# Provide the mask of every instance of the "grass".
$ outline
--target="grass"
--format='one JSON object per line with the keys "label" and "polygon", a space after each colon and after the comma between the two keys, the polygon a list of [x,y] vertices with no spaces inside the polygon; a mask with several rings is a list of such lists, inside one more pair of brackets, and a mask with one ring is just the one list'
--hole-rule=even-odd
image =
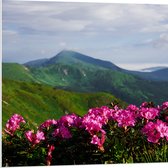
{"label": "grass", "polygon": [[127,104],[123,102],[115,97],[111,94],[105,93],[99,92],[101,93],[83,93],[67,91],[62,90],[48,86],[37,84],[22,82],[10,80],[3,80],[2,87],[2,123],[3,127],[8,119],[15,113],[21,114],[27,121],[30,121],[30,124],[35,126],[43,122],[48,119],[58,119],[66,113],[75,113],[81,116],[87,113],[89,108],[97,107],[108,104],[113,101],[116,101],[123,105]]}

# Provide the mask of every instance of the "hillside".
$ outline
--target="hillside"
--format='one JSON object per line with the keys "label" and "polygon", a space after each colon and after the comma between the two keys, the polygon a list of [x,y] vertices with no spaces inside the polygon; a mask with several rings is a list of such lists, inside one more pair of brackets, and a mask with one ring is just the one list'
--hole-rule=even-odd
{"label": "hillside", "polygon": [[20,81],[33,82],[37,82],[37,81],[32,75],[28,68],[26,66],[16,63],[3,63],[2,66],[2,78],[12,79]]}
{"label": "hillside", "polygon": [[[32,68],[31,71],[36,79],[42,83],[53,86],[59,87],[63,89],[74,91],[83,92],[100,92],[100,91],[113,93],[116,96],[125,101],[129,103],[139,104],[143,101],[150,101],[152,100],[157,102],[155,103],[160,103],[167,98],[167,92],[161,93],[168,88],[167,82],[153,82],[145,80],[140,79],[129,74],[125,74],[121,72],[104,69],[84,68],[86,67],[67,65],[57,64],[41,68]],[[161,91],[158,87],[159,84],[162,89]]]}
{"label": "hillside", "polygon": [[[49,59],[38,60],[32,61],[23,65],[19,66],[27,68],[27,74],[33,78],[33,82],[51,86],[62,89],[71,91],[84,92],[106,92],[114,94],[115,96],[128,103],[131,103],[139,105],[144,101],[153,101],[158,104],[159,104],[166,100],[168,96],[167,89],[168,91],[168,82],[164,81],[154,81],[150,80],[147,76],[143,80],[142,72],[140,76],[133,72],[129,72],[120,68],[109,62],[96,59],[84,55],[76,52],[70,51],[62,51],[55,56]],[[14,66],[8,66],[12,69],[10,74],[6,73],[3,73],[3,79],[9,79],[27,81],[28,77],[22,75],[22,79],[18,79],[20,75]],[[166,73],[161,72],[164,74],[162,77],[166,76]],[[144,74],[149,75],[149,72]],[[156,74],[158,71],[153,72]],[[160,77],[162,75],[158,74]]]}
{"label": "hillside", "polygon": [[39,124],[47,119],[52,119],[53,118],[57,119],[66,113],[75,113],[82,116],[87,113],[88,109],[93,107],[97,107],[111,103],[112,101],[116,101],[125,106],[125,103],[118,99],[113,96],[113,95],[105,93],[78,93],[67,91],[62,90],[48,86],[44,86],[39,84],[32,84],[23,82],[8,80],[3,80],[2,85],[2,124],[3,126],[12,114],[17,113],[22,115],[26,120],[32,122],[29,124],[36,126],[36,123]]}
{"label": "hillside", "polygon": [[[161,68],[163,69],[159,69],[149,72],[145,71],[147,72],[130,71],[126,71],[126,73],[135,75],[141,78],[142,79],[154,81],[162,81],[160,82],[165,81],[165,82],[167,81],[168,83],[168,68]],[[149,70],[151,69],[149,68],[148,68]]]}
{"label": "hillside", "polygon": [[160,69],[156,71],[152,72],[151,71],[151,76],[152,74],[153,78],[156,76],[158,76],[157,80],[160,79],[161,80],[165,80],[167,78],[168,81],[168,68],[162,68],[164,69]]}

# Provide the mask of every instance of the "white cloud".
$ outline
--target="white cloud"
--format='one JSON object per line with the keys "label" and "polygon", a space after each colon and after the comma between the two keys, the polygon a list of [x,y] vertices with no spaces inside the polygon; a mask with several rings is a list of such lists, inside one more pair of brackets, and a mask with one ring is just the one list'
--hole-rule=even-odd
{"label": "white cloud", "polygon": [[60,42],[59,45],[61,47],[66,47],[67,45],[67,43],[65,42]]}
{"label": "white cloud", "polygon": [[[168,51],[168,42],[167,38],[168,30],[168,5],[163,6],[161,5],[151,5],[119,4],[75,3],[35,2],[3,1],[3,19],[2,17],[3,25],[3,32],[4,42],[3,47],[6,55],[23,55],[24,50],[25,57],[36,58],[41,56],[40,54],[44,55],[48,57],[53,55],[63,48],[72,48],[79,51],[83,51],[89,55],[118,62],[135,62],[137,61],[142,62],[159,61],[161,62],[168,61],[165,55]],[[15,44],[10,42],[15,40]],[[143,45],[134,45],[138,43]]]}
{"label": "white cloud", "polygon": [[118,28],[123,29],[129,27],[129,31],[140,29],[142,32],[163,30],[167,32],[167,25],[161,23],[167,16],[168,12],[168,7],[164,7],[164,11],[161,7],[156,7],[153,5],[135,5],[131,4],[127,5],[119,4],[101,4],[73,3],[56,3],[52,2],[48,3],[44,2],[13,2],[7,3],[3,2],[4,8],[3,7],[4,15],[3,20],[5,24],[14,24],[20,27],[25,27],[41,31],[80,31],[89,30],[96,31],[100,29],[103,31],[111,31],[118,30]]}

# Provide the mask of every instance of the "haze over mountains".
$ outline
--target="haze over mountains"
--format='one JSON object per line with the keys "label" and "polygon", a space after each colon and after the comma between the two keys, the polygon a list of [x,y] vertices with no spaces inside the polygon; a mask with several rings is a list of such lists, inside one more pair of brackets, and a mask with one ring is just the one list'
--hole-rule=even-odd
{"label": "haze over mountains", "polygon": [[141,69],[142,72],[152,72],[160,70],[167,68],[168,68],[168,67],[164,66],[155,66],[157,67],[153,67],[145,68]]}
{"label": "haze over mountains", "polygon": [[107,92],[112,94],[119,98],[128,103],[139,104],[145,101],[153,101],[157,103],[160,103],[164,101],[168,98],[168,68],[167,68],[152,72],[145,72],[129,71],[121,68],[110,62],[97,59],[82,54],[77,52],[67,50],[63,50],[55,56],[49,59],[36,60],[28,62],[23,65],[19,64],[15,64],[3,63],[3,79],[10,79],[29,82],[37,83],[54,87],[66,90],[78,92]]}

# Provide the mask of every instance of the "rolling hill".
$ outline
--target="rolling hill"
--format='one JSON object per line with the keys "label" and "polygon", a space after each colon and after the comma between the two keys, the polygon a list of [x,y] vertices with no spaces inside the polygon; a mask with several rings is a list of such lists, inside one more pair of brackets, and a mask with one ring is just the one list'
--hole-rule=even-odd
{"label": "rolling hill", "polygon": [[37,82],[35,78],[34,78],[29,70],[26,66],[16,63],[3,63],[2,66],[2,77],[9,78],[7,79],[12,79],[22,81],[33,82]]}
{"label": "rolling hill", "polygon": [[67,91],[62,90],[48,86],[41,85],[36,83],[32,84],[27,82],[16,81],[10,80],[3,80],[2,83],[2,124],[3,128],[10,116],[16,113],[21,114],[26,120],[30,122],[30,125],[34,126],[34,127],[48,119],[58,119],[63,115],[67,113],[75,113],[81,116],[87,113],[88,109],[94,107],[99,107],[103,105],[109,105],[112,101],[117,102],[124,106],[127,104],[122,101],[111,94],[105,93],[78,93]]}

